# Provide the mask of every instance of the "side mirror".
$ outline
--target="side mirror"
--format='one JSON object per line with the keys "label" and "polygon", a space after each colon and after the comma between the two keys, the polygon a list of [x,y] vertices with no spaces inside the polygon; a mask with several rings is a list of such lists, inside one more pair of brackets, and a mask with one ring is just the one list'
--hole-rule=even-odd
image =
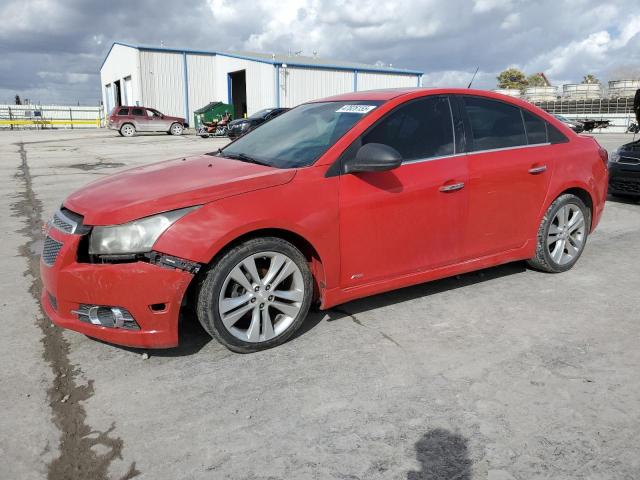
{"label": "side mirror", "polygon": [[377,143],[368,143],[359,148],[354,158],[345,163],[344,170],[345,173],[367,172],[388,171],[399,167],[402,163],[402,156],[398,151],[388,145]]}

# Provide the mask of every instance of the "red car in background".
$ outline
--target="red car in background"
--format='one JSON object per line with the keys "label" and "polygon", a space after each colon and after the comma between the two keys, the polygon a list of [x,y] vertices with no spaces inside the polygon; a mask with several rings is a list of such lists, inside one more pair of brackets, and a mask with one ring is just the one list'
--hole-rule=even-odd
{"label": "red car in background", "polygon": [[485,91],[454,89],[400,89],[352,93],[304,104],[268,122],[215,153],[139,167],[95,182],[69,196],[50,222],[41,261],[44,310],[56,324],[109,342],[140,347],[172,347],[178,343],[179,308],[191,302],[205,330],[233,351],[252,352],[283,343],[297,330],[315,301],[324,309],[364,296],[508,262],[526,260],[536,269],[554,273],[569,270],[577,261],[602,214],[607,190],[607,153],[593,138],[579,136],[552,116],[526,102]]}
{"label": "red car in background", "polygon": [[138,132],[166,132],[173,135],[181,135],[185,127],[186,123],[184,118],[165,115],[154,109],[145,107],[133,106],[118,106],[113,109],[108,118],[108,128],[118,131],[121,136],[129,137],[133,136]]}

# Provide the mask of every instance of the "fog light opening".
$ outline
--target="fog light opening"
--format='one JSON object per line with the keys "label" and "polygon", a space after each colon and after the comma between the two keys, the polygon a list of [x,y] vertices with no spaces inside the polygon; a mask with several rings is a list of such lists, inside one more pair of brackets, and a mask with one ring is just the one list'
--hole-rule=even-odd
{"label": "fog light opening", "polygon": [[137,330],[141,329],[128,310],[120,307],[81,304],[78,310],[71,311],[77,315],[79,320],[86,323],[90,323],[97,326],[101,326],[111,328],[116,328],[132,330]]}
{"label": "fog light opening", "polygon": [[157,303],[149,306],[150,310],[154,312],[162,312],[166,310],[167,308],[167,304],[165,303]]}

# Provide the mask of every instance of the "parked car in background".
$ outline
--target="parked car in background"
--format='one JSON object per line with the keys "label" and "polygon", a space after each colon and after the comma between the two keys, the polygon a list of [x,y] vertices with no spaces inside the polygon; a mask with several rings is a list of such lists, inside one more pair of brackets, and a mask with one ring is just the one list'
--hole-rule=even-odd
{"label": "parked car in background", "polygon": [[166,132],[173,135],[181,135],[185,127],[186,123],[184,118],[165,115],[154,109],[146,107],[134,106],[120,106],[113,109],[108,118],[108,128],[118,131],[123,136],[130,137],[134,135],[138,132]]}
{"label": "parked car in background", "polygon": [[562,115],[554,114],[553,116],[577,133],[582,133],[584,130],[584,125],[582,122],[575,120],[571,120],[567,118]]}
{"label": "parked car in background", "polygon": [[625,197],[640,198],[640,140],[622,145],[617,151],[611,154],[609,165],[609,193],[614,196]]}
{"label": "parked car in background", "polygon": [[192,305],[205,330],[234,352],[251,352],[273,347],[289,339],[303,323],[312,303],[324,310],[360,297],[514,261],[527,260],[534,268],[553,273],[568,271],[579,259],[603,212],[607,191],[607,152],[592,137],[580,136],[552,116],[524,101],[481,90],[413,88],[355,92],[302,104],[212,153],[147,165],[98,180],[70,195],[47,225],[41,262],[43,309],[55,324],[109,342],[147,348],[172,347],[178,343],[178,320],[181,307]]}
{"label": "parked car in background", "polygon": [[236,138],[247,133],[265,122],[274,118],[290,109],[287,108],[268,108],[259,111],[248,117],[247,118],[237,119],[229,123],[227,135],[231,138]]}

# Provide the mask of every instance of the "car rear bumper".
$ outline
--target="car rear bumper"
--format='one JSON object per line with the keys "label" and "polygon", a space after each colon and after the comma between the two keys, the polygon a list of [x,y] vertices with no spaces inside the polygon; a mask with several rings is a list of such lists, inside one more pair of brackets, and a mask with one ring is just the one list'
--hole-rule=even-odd
{"label": "car rear bumper", "polygon": [[[52,265],[47,265],[41,257],[40,267],[43,286],[41,300],[44,311],[56,325],[108,342],[127,346],[150,348],[166,348],[176,346],[178,342],[178,320],[181,303],[193,275],[181,270],[166,268],[143,262],[112,264],[79,263],[76,259],[81,236],[64,234],[53,228],[47,235],[63,245]],[[139,329],[129,329],[92,324],[87,317],[77,313],[82,305],[112,307],[126,310],[137,324]]]}
{"label": "car rear bumper", "polygon": [[609,193],[614,194],[640,196],[640,165],[633,165],[614,162],[609,163]]}

